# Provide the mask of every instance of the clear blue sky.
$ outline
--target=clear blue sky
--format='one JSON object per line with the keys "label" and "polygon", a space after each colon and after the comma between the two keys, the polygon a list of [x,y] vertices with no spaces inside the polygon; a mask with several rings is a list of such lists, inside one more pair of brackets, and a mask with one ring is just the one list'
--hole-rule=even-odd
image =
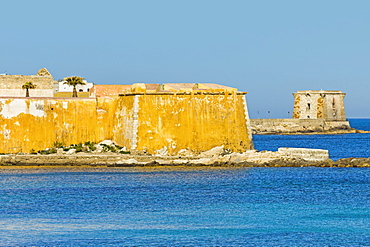
{"label": "clear blue sky", "polygon": [[251,118],[256,118],[259,110],[261,118],[267,118],[269,110],[273,118],[286,118],[292,110],[293,102],[292,92],[299,90],[341,90],[347,93],[345,100],[347,117],[370,117],[370,1],[363,0],[345,1],[337,0],[311,1],[261,0],[223,0],[129,0],[81,1],[77,0],[51,1],[25,1],[14,0],[1,2],[0,28],[0,73],[17,74],[34,74],[41,68],[46,67],[57,80],[75,74],[97,84],[130,84],[136,82],[211,82],[235,87],[248,93],[247,98]]}

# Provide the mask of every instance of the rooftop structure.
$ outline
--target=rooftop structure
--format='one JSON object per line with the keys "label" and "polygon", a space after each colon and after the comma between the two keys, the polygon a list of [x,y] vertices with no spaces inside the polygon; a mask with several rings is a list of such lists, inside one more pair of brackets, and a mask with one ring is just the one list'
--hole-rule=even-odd
{"label": "rooftop structure", "polygon": [[55,82],[52,76],[46,68],[42,68],[44,69],[40,69],[36,75],[14,75],[0,74],[0,97],[25,97],[26,94],[24,89],[21,87],[27,82],[32,82],[36,87],[35,89],[29,90],[30,97],[53,97],[54,91],[54,84]]}
{"label": "rooftop structure", "polygon": [[[64,80],[63,80],[56,82],[54,85],[55,90],[54,93],[54,97],[72,97],[73,90],[73,86],[67,85]],[[90,93],[89,92],[94,85],[93,83],[86,81],[88,80],[84,80],[82,81],[86,84],[82,85],[77,85],[76,88],[78,95],[78,97],[89,97],[90,95]]]}

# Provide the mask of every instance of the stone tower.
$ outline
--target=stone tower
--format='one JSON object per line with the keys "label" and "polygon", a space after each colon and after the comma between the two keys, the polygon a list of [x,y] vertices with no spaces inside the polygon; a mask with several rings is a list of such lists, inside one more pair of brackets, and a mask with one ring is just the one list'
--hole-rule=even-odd
{"label": "stone tower", "polygon": [[344,101],[345,93],[338,91],[326,91],[322,90],[318,91],[310,90],[305,91],[298,91],[295,93],[293,93],[294,101],[293,118],[298,119],[323,119],[327,121],[346,121],[346,116],[345,112]]}

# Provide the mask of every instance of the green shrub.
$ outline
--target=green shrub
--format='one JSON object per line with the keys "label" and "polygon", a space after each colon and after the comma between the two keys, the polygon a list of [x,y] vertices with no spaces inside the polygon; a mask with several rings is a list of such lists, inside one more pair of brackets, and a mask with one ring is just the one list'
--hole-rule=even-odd
{"label": "green shrub", "polygon": [[63,143],[59,142],[54,142],[53,147],[58,148],[63,148],[64,144],[63,146]]}
{"label": "green shrub", "polygon": [[42,150],[38,151],[38,153],[46,155],[48,154],[52,154],[57,153],[57,149],[56,148],[52,148],[50,149]]}
{"label": "green shrub", "polygon": [[97,143],[93,142],[85,142],[85,146],[91,151],[95,151],[96,149],[95,144]]}
{"label": "green shrub", "polygon": [[112,152],[116,152],[117,151],[115,146],[111,146],[104,144],[100,144],[102,147],[102,151],[105,152],[110,152],[108,151]]}

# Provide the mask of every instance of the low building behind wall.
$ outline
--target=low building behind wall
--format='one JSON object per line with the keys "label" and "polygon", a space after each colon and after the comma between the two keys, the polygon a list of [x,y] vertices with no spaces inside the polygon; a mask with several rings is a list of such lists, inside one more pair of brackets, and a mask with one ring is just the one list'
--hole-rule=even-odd
{"label": "low building behind wall", "polygon": [[34,89],[30,89],[29,93],[31,97],[53,97],[54,91],[54,85],[55,81],[47,69],[43,68],[44,69],[40,69],[36,75],[0,75],[0,97],[25,97],[26,93],[22,86],[27,82],[32,82],[37,87]]}
{"label": "low building behind wall", "polygon": [[[54,83],[54,97],[58,97],[59,94],[68,93],[69,93],[70,96],[68,97],[72,97],[73,90],[73,86],[66,84],[66,81],[64,80],[59,80],[59,81]],[[87,80],[83,79],[83,83],[86,83],[82,85],[80,84],[76,85],[76,91],[79,93],[84,93],[80,95],[83,97],[89,97],[89,92],[94,85],[92,82],[88,82]]]}
{"label": "low building behind wall", "polygon": [[89,142],[98,142],[109,139],[132,151],[153,153],[175,154],[184,149],[197,153],[219,146],[223,146],[231,151],[237,151],[241,152],[253,148],[252,136],[250,130],[247,106],[244,93],[231,88],[212,90],[215,85],[192,85],[192,90],[187,89],[163,90],[159,88],[155,90],[153,84],[132,85],[124,94],[107,97],[89,98],[0,98],[0,153],[14,153],[36,151],[52,147],[57,143],[68,145]]}

